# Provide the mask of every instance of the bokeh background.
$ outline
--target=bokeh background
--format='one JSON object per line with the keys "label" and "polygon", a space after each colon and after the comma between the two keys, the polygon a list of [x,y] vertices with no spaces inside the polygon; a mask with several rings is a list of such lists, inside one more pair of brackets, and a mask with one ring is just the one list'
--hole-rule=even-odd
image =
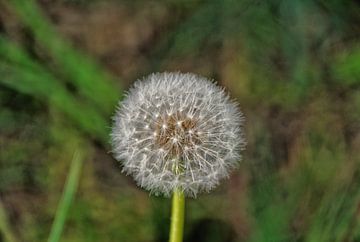
{"label": "bokeh background", "polygon": [[247,147],[239,169],[215,191],[187,201],[185,241],[226,241],[273,242],[297,241],[301,242],[360,241],[360,5],[359,1],[321,0],[168,0],[159,1],[123,0],[0,0],[0,241],[9,242],[57,241],[68,242],[122,241],[131,242],[167,241],[170,218],[170,199],[152,196],[136,186],[132,178],[121,174],[121,165],[111,157],[109,138],[111,118],[118,100],[135,80],[153,72],[170,71],[194,72],[216,80],[239,102],[247,119],[246,125]]}

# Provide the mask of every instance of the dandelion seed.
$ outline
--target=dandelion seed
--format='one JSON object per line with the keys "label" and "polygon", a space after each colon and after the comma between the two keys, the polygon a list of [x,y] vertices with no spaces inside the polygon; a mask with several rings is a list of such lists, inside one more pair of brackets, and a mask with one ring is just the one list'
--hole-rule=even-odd
{"label": "dandelion seed", "polygon": [[194,74],[170,73],[156,73],[136,82],[129,92],[126,98],[119,104],[119,108],[114,117],[114,121],[111,135],[114,155],[116,159],[122,162],[124,172],[133,176],[139,185],[153,193],[168,196],[176,189],[183,191],[187,196],[196,196],[199,192],[211,190],[217,186],[222,179],[228,177],[230,172],[241,159],[240,151],[244,148],[245,144],[242,125],[244,120],[243,116],[238,107],[220,87],[203,77]]}

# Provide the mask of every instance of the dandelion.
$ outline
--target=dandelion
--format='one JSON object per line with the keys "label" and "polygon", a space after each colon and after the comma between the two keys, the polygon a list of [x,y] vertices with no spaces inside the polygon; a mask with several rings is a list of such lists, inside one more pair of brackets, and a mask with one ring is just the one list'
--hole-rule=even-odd
{"label": "dandelion", "polygon": [[111,136],[115,158],[122,162],[124,173],[133,176],[138,185],[154,194],[169,196],[177,189],[188,196],[194,197],[200,192],[209,191],[216,187],[222,179],[228,177],[232,169],[236,167],[241,158],[240,151],[244,146],[245,142],[242,127],[244,119],[236,103],[232,101],[222,88],[203,77],[194,74],[172,73],[156,73],[136,82],[129,91],[125,99],[121,102],[115,115]]}
{"label": "dandelion", "polygon": [[170,73],[156,73],[136,82],[129,92],[126,98],[121,102],[115,115],[111,136],[115,158],[123,163],[123,171],[132,176],[139,185],[154,194],[173,195],[172,204],[172,213],[169,242],[181,242],[183,237],[185,201],[185,195],[195,197],[199,192],[209,191],[217,186],[222,178],[227,177],[232,169],[236,167],[241,157],[239,152],[245,145],[242,128],[244,119],[236,103],[230,100],[229,96],[219,87],[205,78],[194,74]]}

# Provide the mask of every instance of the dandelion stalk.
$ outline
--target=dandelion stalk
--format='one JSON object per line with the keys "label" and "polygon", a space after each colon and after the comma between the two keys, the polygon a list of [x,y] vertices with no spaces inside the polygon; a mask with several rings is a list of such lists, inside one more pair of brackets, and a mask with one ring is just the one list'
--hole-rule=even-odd
{"label": "dandelion stalk", "polygon": [[178,189],[176,189],[173,194],[172,199],[172,203],[171,222],[170,231],[169,242],[182,242],[183,240],[184,215],[185,207],[185,197],[183,192]]}

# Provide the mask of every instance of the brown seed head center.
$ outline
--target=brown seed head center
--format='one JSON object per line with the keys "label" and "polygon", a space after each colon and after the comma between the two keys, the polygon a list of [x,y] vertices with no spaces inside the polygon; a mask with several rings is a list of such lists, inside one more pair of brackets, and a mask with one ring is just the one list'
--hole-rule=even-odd
{"label": "brown seed head center", "polygon": [[161,117],[157,120],[156,125],[156,131],[157,135],[155,141],[158,146],[169,152],[171,156],[179,157],[183,154],[184,150],[192,149],[195,145],[200,143],[199,133],[197,130],[197,120],[189,117],[179,112],[174,114]]}

